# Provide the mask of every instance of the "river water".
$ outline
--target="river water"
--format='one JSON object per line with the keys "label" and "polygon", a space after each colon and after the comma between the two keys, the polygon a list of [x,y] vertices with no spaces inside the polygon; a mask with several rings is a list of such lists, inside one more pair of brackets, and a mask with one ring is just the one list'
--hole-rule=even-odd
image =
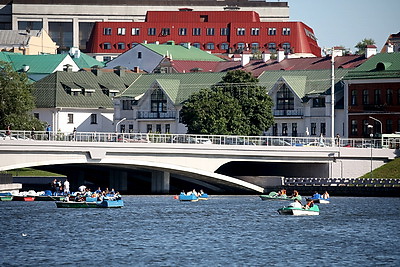
{"label": "river water", "polygon": [[190,203],[177,201],[171,196],[124,196],[125,207],[121,209],[60,209],[52,202],[0,202],[0,266],[48,266],[53,265],[80,266],[257,266],[400,266],[400,198],[357,198],[333,197],[330,204],[320,204],[320,216],[285,216],[277,214],[277,209],[288,203],[275,201],[263,201],[256,196],[210,196],[209,200]]}

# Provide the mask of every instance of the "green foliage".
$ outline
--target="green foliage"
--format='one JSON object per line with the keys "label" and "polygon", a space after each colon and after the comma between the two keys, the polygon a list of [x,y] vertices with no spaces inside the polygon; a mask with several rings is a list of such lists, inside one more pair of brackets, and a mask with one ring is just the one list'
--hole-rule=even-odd
{"label": "green foliage", "polygon": [[271,110],[273,104],[271,99],[268,95],[265,88],[258,85],[258,80],[249,73],[240,70],[228,72],[223,78],[222,81],[211,89],[204,89],[196,94],[192,95],[184,105],[181,112],[183,122],[188,128],[188,133],[227,135],[231,134],[238,135],[260,135],[273,124],[273,118]]}
{"label": "green foliage", "polygon": [[13,71],[11,66],[8,63],[0,62],[0,128],[5,129],[9,124],[13,130],[25,130],[30,129],[33,127],[37,130],[43,130],[44,126],[40,121],[33,117],[30,113],[35,106],[33,97],[31,92],[32,88],[28,82],[28,79],[25,73],[20,73]]}
{"label": "green foliage", "polygon": [[375,45],[375,41],[373,39],[369,39],[365,38],[360,42],[358,42],[356,46],[354,47],[358,49],[358,51],[356,51],[356,54],[361,55],[365,53],[365,50],[367,45]]}
{"label": "green foliage", "polygon": [[8,171],[6,172],[12,174],[12,176],[17,177],[17,176],[36,177],[34,176],[46,177],[50,176],[51,177],[63,177],[64,175],[59,174],[51,172],[29,168],[19,168],[21,169],[16,169]]}

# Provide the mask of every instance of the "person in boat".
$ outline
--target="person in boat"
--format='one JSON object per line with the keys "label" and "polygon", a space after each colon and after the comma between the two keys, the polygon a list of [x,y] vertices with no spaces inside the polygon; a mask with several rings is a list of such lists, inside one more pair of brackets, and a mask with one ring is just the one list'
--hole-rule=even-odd
{"label": "person in boat", "polygon": [[64,202],[69,202],[70,200],[70,194],[67,194],[65,198],[64,197]]}
{"label": "person in boat", "polygon": [[316,193],[311,197],[314,199],[320,199],[321,197],[321,196],[318,192],[314,192]]}
{"label": "person in boat", "polygon": [[199,197],[200,196],[204,194],[204,191],[201,189],[199,193]]}
{"label": "person in boat", "polygon": [[323,199],[327,199],[330,198],[329,193],[326,191],[325,191],[322,196]]}
{"label": "person in boat", "polygon": [[305,204],[304,209],[309,209],[314,206],[314,202],[315,201],[311,200],[309,201],[308,201],[306,205]]}
{"label": "person in boat", "polygon": [[290,207],[297,208],[301,208],[303,207],[301,201],[297,199],[295,199],[294,202],[290,203],[289,206]]}
{"label": "person in boat", "polygon": [[287,195],[286,194],[286,190],[284,189],[280,189],[282,190],[279,190],[277,195],[275,196],[280,197],[286,197]]}
{"label": "person in boat", "polygon": [[299,195],[298,191],[296,190],[295,189],[290,197],[293,198],[297,198]]}
{"label": "person in boat", "polygon": [[101,187],[97,187],[99,188],[94,192],[97,194],[101,194],[102,192]]}

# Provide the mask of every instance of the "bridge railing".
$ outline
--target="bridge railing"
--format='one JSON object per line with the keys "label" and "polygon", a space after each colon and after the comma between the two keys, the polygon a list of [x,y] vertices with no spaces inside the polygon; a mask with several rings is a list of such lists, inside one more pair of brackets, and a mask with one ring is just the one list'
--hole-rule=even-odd
{"label": "bridge railing", "polygon": [[[224,145],[277,146],[304,146],[319,147],[332,146],[332,139],[314,136],[310,137],[268,136],[243,136],[221,135],[205,135],[183,134],[168,134],[146,133],[124,133],[102,132],[70,132],[22,131],[13,131],[9,134],[4,130],[0,130],[0,140],[13,140],[58,141],[91,142],[112,142],[135,143],[162,143],[185,144],[213,144]],[[366,139],[360,138],[354,139],[344,138],[334,139],[334,146],[347,147],[380,148],[382,147],[381,139]]]}
{"label": "bridge railing", "polygon": [[334,187],[338,186],[338,187],[342,186],[349,187],[400,187],[400,179],[367,178],[307,178],[284,178],[284,186],[325,186]]}

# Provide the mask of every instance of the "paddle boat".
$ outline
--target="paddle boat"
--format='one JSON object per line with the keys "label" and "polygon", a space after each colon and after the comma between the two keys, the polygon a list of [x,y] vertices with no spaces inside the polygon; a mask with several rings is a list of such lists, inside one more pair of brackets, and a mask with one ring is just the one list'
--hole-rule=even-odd
{"label": "paddle boat", "polygon": [[109,198],[111,199],[105,199],[101,201],[55,201],[57,208],[120,208],[124,206],[123,200],[121,198],[117,198],[113,199]]}
{"label": "paddle boat", "polygon": [[12,200],[15,201],[34,201],[35,199],[35,197],[34,196],[18,195],[13,195]]}
{"label": "paddle boat", "polygon": [[267,195],[260,195],[259,197],[263,200],[282,200],[289,201],[287,200],[292,201],[296,199],[297,199],[301,201],[302,199],[303,198],[299,195],[298,195],[294,197],[288,197],[285,193],[284,195],[280,195],[276,192],[272,191],[274,192],[271,192]]}
{"label": "paddle boat", "polygon": [[13,197],[13,195],[9,192],[2,192],[4,193],[0,193],[0,201],[11,201]]}
{"label": "paddle boat", "polygon": [[331,203],[330,202],[330,197],[328,193],[326,191],[325,193],[321,195],[316,192],[312,197],[308,198],[305,199],[308,201],[313,200],[314,203],[327,204]]}
{"label": "paddle boat", "polygon": [[189,192],[186,194],[183,192],[182,191],[178,197],[178,199],[181,201],[186,201],[195,202],[201,200],[208,200],[208,194],[201,191],[201,193],[200,194],[196,194],[196,192]]}
{"label": "paddle boat", "polygon": [[52,193],[52,191],[50,190],[45,190],[44,192],[39,195],[38,194],[35,198],[35,201],[61,201],[65,199],[65,195],[64,195],[60,193]]}
{"label": "paddle boat", "polygon": [[319,208],[317,205],[313,205],[309,207],[306,204],[306,207],[304,207],[298,202],[294,202],[285,207],[278,209],[278,213],[281,215],[292,215],[296,216],[307,215],[319,215]]}

